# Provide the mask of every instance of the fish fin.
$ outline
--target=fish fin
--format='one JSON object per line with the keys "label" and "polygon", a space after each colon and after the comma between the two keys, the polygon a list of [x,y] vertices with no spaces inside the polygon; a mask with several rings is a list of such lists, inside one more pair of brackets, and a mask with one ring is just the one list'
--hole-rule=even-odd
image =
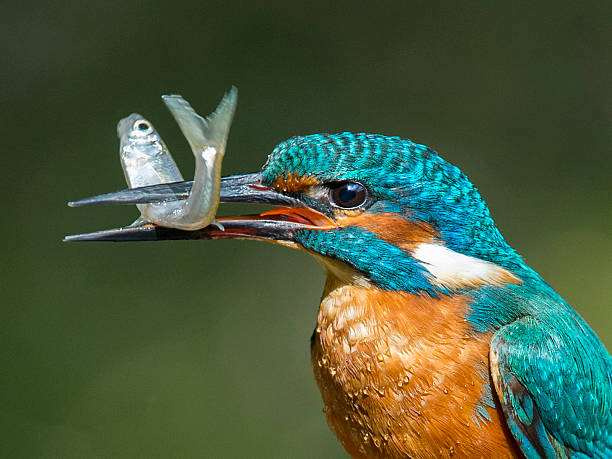
{"label": "fish fin", "polygon": [[163,101],[172,114],[189,144],[194,154],[202,151],[211,146],[216,147],[218,151],[224,151],[226,142],[234,113],[236,108],[238,93],[236,87],[232,87],[229,92],[225,94],[215,111],[207,118],[201,117],[181,95],[162,95]]}

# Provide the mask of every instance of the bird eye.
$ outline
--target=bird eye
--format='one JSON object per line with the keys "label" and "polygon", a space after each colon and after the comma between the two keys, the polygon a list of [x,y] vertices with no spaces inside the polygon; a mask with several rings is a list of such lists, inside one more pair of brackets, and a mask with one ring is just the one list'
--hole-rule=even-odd
{"label": "bird eye", "polygon": [[363,185],[353,182],[340,182],[342,183],[333,184],[330,188],[329,195],[329,199],[332,204],[338,207],[346,209],[350,209],[358,207],[365,203],[367,196],[367,190]]}

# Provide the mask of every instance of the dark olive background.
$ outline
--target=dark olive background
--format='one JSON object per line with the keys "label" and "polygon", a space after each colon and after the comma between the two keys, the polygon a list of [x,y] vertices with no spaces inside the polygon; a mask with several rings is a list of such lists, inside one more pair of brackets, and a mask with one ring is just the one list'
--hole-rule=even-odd
{"label": "dark olive background", "polygon": [[[137,213],[134,207],[69,209],[65,201],[124,187],[115,129],[118,119],[136,110],[154,122],[188,177],[194,168],[191,152],[159,98],[162,93],[180,92],[202,113],[209,113],[232,83],[239,87],[240,98],[224,166],[224,174],[258,170],[275,144],[293,135],[350,130],[404,136],[428,145],[462,168],[480,189],[505,237],[588,321],[610,349],[612,345],[612,315],[609,299],[612,281],[612,214],[610,200],[612,89],[612,3],[608,1],[558,2],[383,2],[365,5],[354,2],[167,2],[98,1],[6,4],[0,17],[2,168],[3,194],[0,359],[0,457],[304,457],[345,457],[344,452],[327,428],[309,363],[309,343],[324,275],[307,255],[270,245],[236,241],[117,244],[62,244],[63,235],[129,224]],[[244,212],[244,206],[225,206],[221,212]]]}

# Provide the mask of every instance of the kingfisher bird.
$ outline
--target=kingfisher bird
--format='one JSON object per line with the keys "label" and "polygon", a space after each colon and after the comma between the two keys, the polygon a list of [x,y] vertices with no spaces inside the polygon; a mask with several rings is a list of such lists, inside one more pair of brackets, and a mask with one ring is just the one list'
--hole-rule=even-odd
{"label": "kingfisher bird", "polygon": [[[327,422],[350,456],[357,458],[503,457],[554,458],[612,457],[612,357],[590,327],[504,240],[479,192],[466,175],[427,146],[397,137],[359,133],[307,135],[292,138],[275,147],[260,172],[224,177],[221,186],[221,202],[263,203],[277,206],[260,214],[219,218],[222,228],[211,226],[194,232],[147,225],[73,236],[67,240],[112,240],[116,241],[239,238],[264,240],[310,253],[324,267],[327,276],[311,341],[311,365],[322,396]],[[73,203],[77,205],[108,203],[145,203],[184,198],[192,183],[180,182],[106,194]]]}

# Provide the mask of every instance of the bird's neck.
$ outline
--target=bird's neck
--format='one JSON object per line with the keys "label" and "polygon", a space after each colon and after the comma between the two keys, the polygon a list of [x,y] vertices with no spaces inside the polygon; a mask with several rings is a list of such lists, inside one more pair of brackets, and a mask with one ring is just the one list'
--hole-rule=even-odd
{"label": "bird's neck", "polygon": [[[317,325],[312,342],[312,363],[315,376],[323,397],[328,422],[349,453],[355,457],[422,455],[427,451],[433,456],[458,453],[489,455],[497,450],[498,457],[508,456],[509,441],[499,419],[489,382],[488,365],[489,333],[474,334],[465,318],[468,299],[462,295],[439,298],[377,289],[353,273],[340,274],[328,271],[328,276],[318,315]],[[453,423],[453,432],[449,431],[448,416],[458,421]]]}

